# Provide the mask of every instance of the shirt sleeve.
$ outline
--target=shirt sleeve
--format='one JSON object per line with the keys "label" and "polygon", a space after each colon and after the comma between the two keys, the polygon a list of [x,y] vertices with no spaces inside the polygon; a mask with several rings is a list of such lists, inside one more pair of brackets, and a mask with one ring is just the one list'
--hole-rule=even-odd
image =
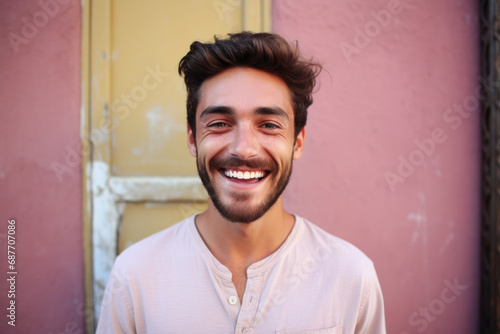
{"label": "shirt sleeve", "polygon": [[126,334],[136,333],[134,315],[129,287],[126,280],[117,272],[116,268],[114,268],[111,274],[106,287],[101,307],[96,334],[115,334],[128,333]]}
{"label": "shirt sleeve", "polygon": [[378,278],[373,265],[371,266],[371,272],[366,279],[364,289],[364,296],[362,304],[360,306],[360,310],[355,331],[356,334],[386,334],[385,318],[384,313],[384,305],[382,293]]}

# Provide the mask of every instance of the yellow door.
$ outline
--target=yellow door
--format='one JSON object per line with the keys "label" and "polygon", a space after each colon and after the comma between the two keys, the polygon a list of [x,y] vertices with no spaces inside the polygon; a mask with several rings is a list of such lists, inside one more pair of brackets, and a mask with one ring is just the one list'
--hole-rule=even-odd
{"label": "yellow door", "polygon": [[82,75],[84,79],[83,102],[82,150],[85,154],[85,245],[87,264],[86,277],[89,305],[92,311],[88,313],[88,330],[92,333],[99,310],[104,288],[116,255],[129,245],[153,233],[163,229],[205,208],[207,196],[197,175],[195,161],[188,153],[186,142],[186,130],[185,87],[177,72],[178,63],[194,40],[209,41],[215,36],[243,30],[266,31],[270,29],[270,0],[179,0],[175,1],[157,0],[140,1],[126,0],[86,0],[84,4],[83,67]]}

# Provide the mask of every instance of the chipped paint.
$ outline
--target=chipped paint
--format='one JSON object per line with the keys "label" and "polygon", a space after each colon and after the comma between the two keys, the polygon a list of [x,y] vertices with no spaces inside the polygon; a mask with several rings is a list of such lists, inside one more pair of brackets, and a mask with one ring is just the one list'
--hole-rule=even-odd
{"label": "chipped paint", "polygon": [[454,233],[452,233],[445,239],[444,243],[439,250],[439,254],[442,254],[444,251],[448,246],[454,239],[455,237]]}
{"label": "chipped paint", "polygon": [[422,214],[418,213],[412,213],[408,214],[408,221],[412,221],[416,223],[416,228],[413,233],[411,239],[411,243],[413,244],[417,241],[421,234],[422,230],[422,226],[424,225],[426,217]]}
{"label": "chipped paint", "polygon": [[424,246],[427,244],[427,219],[425,209],[425,194],[418,192],[418,199],[419,203],[418,207],[417,212],[409,213],[406,219],[410,222],[416,222],[416,227],[412,235],[411,239],[412,245],[420,238]]}
{"label": "chipped paint", "polygon": [[148,126],[148,142],[150,151],[159,150],[157,149],[164,150],[169,141],[170,137],[176,132],[186,133],[186,123],[179,123],[175,116],[178,113],[172,112],[164,111],[160,105],[155,105],[145,113],[149,123]]}
{"label": "chipped paint", "polygon": [[199,178],[200,177],[112,177],[109,181],[109,185],[113,194],[117,200],[122,201],[202,201],[207,201],[207,194]]}
{"label": "chipped paint", "polygon": [[108,186],[109,176],[109,165],[101,161],[95,161],[89,168],[92,172],[92,191],[93,195],[92,204],[93,205],[92,216],[93,225],[92,231],[93,253],[93,276],[94,280],[93,285],[95,318],[98,318],[101,303],[103,298],[105,286],[112,268],[116,256],[117,242],[117,229],[120,215],[113,196]]}
{"label": "chipped paint", "polygon": [[429,291],[427,282],[429,282],[428,278],[429,274],[429,260],[428,237],[428,224],[426,212],[426,199],[424,194],[419,191],[417,195],[418,199],[418,206],[416,212],[408,213],[407,219],[410,223],[414,222],[416,226],[415,227],[411,239],[411,243],[414,247],[418,240],[420,240],[422,251],[423,271],[423,275],[425,278],[424,294],[428,295]]}
{"label": "chipped paint", "polygon": [[141,156],[142,155],[144,151],[143,148],[137,147],[133,147],[132,149],[132,153],[137,156]]}

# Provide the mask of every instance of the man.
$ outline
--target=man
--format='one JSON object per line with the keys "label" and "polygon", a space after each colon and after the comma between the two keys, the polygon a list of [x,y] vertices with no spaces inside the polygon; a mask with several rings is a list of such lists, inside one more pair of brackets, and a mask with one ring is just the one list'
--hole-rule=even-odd
{"label": "man", "polygon": [[189,52],[180,62],[179,73],[184,75],[187,88],[188,149],[196,159],[199,175],[210,197],[207,210],[131,246],[117,258],[105,293],[97,333],[339,333],[385,333],[382,294],[372,262],[354,246],[325,232],[306,220],[284,210],[282,194],[291,174],[293,159],[298,159],[303,152],[307,109],[312,103],[311,93],[321,66],[302,59],[297,49],[276,34],[243,32],[222,40],[216,38],[214,43],[193,43]]}

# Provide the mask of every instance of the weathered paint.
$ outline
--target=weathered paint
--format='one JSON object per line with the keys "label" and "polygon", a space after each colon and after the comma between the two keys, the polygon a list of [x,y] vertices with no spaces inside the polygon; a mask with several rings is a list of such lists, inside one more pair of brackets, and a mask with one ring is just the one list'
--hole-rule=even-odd
{"label": "weathered paint", "polygon": [[206,201],[208,196],[205,189],[202,184],[198,176],[194,177],[112,177],[109,181],[109,185],[113,194],[117,200],[124,201],[151,201],[155,202],[176,201]]}
{"label": "weathered paint", "polygon": [[[285,194],[285,204],[290,210],[307,218],[334,234],[349,240],[364,251],[374,260],[385,297],[388,333],[475,333],[478,313],[480,215],[479,210],[479,162],[480,152],[478,107],[473,105],[479,72],[478,3],[472,0],[414,1],[409,0],[337,1],[315,0],[274,0],[273,5],[273,30],[299,42],[303,52],[321,61],[326,69],[319,81],[320,85],[309,113],[304,154],[294,165],[292,180]],[[413,169],[392,191],[384,176],[385,172],[398,173],[399,157],[417,159],[419,147],[415,142],[433,138],[433,131],[439,128],[443,130],[431,154],[424,154],[424,162]],[[454,300],[424,322],[420,310],[439,307],[441,291],[456,278],[459,284],[469,287]],[[456,113],[448,114],[455,104],[464,105],[468,100],[471,104],[470,116],[460,118]],[[390,19],[379,18],[382,11],[389,12],[397,1],[404,6],[399,13],[390,13]],[[347,58],[341,47],[347,44],[358,48]],[[364,32],[368,26],[370,36]]]}
{"label": "weathered paint", "polygon": [[93,228],[92,232],[93,254],[93,269],[94,289],[93,294],[94,298],[93,302],[96,319],[98,316],[103,296],[104,289],[116,256],[117,244],[117,232],[120,216],[120,208],[116,202],[111,191],[108,186],[109,176],[109,167],[106,163],[99,161],[95,161],[87,169],[92,172],[92,192],[93,196],[92,209],[92,214]]}

